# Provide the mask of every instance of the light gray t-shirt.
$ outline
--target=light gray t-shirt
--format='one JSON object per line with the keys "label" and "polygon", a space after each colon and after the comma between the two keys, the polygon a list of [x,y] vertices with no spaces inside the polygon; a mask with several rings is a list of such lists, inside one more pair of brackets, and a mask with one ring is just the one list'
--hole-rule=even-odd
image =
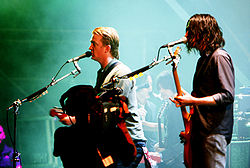
{"label": "light gray t-shirt", "polygon": [[[147,141],[146,140],[142,127],[142,123],[139,116],[137,108],[136,90],[135,85],[135,80],[125,79],[120,79],[118,85],[117,83],[117,87],[121,88],[123,91],[121,95],[122,95],[128,98],[128,107],[129,111],[132,115],[126,119],[126,125],[131,137],[134,141],[139,140]],[[114,59],[101,71],[104,71],[108,69],[111,65],[117,62],[119,62],[118,63],[105,78],[103,83],[102,86],[109,82],[113,76],[120,77],[127,74],[131,72],[131,70],[124,64],[116,59]]]}

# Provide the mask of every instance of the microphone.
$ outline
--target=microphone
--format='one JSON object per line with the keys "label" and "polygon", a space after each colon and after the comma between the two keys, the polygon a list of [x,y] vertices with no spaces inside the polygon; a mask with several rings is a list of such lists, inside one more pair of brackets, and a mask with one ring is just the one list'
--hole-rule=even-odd
{"label": "microphone", "polygon": [[88,51],[83,54],[79,56],[68,60],[66,63],[74,62],[75,61],[79,61],[77,60],[87,57],[89,57],[93,54],[89,51]]}
{"label": "microphone", "polygon": [[171,42],[160,47],[160,48],[173,47],[173,46],[178,44],[185,43],[187,42],[187,38],[186,37],[182,37],[182,38],[176,41],[172,42]]}

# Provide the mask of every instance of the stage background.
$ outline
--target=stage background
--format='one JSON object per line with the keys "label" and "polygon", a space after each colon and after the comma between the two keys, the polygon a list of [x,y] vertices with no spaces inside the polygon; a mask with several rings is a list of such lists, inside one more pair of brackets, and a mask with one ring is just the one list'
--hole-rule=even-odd
{"label": "stage background", "polygon": [[[250,0],[244,0],[170,0],[90,0],[22,0],[1,0],[0,5],[0,88],[0,118],[1,124],[6,130],[6,108],[16,100],[21,99],[49,84],[52,78],[63,63],[70,58],[80,55],[88,50],[90,44],[91,32],[95,27],[104,26],[112,26],[118,31],[120,38],[120,59],[134,71],[152,62],[160,46],[183,37],[185,33],[186,21],[195,13],[208,13],[214,16],[222,29],[226,43],[225,48],[231,55],[235,66],[236,82],[236,94],[250,94],[248,91],[241,90],[250,86],[250,73],[249,69],[250,57],[249,49],[250,39]],[[18,149],[21,154],[24,167],[58,167],[59,161],[53,157],[53,131],[60,126],[59,122],[48,116],[50,108],[59,104],[59,98],[69,88],[78,84],[95,85],[96,73],[100,65],[87,57],[78,62],[83,72],[76,78],[69,77],[56,85],[48,89],[49,93],[34,102],[23,104],[20,108],[17,123]],[[192,88],[192,79],[198,57],[195,53],[188,54],[183,44],[178,72],[183,88],[190,92]],[[156,77],[161,71],[171,70],[171,66],[167,66],[163,63],[144,73]],[[74,69],[73,64],[69,64],[60,72],[61,77]],[[13,118],[12,111],[8,111],[11,133],[13,128]],[[232,148],[231,155],[238,156],[241,151]],[[167,49],[163,49],[160,57],[168,55]],[[249,107],[245,104],[243,112],[248,111]],[[155,84],[152,89],[157,93]],[[249,151],[247,156],[249,165]],[[243,99],[237,100],[237,104]],[[242,110],[238,108],[236,112]]]}

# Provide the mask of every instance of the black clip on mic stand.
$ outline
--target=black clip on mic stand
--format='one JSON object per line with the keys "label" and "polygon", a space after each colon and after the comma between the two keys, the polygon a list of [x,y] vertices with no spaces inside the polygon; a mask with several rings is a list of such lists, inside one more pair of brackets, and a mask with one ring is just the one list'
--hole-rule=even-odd
{"label": "black clip on mic stand", "polygon": [[6,109],[8,111],[13,108],[14,110],[14,139],[13,144],[14,148],[13,159],[13,168],[16,168],[16,163],[20,161],[18,158],[20,155],[21,154],[17,152],[16,145],[16,140],[17,120],[18,111],[20,106],[25,102],[31,102],[44,95],[48,92],[47,89],[51,86],[55,85],[56,84],[60,81],[66,78],[71,75],[74,75],[74,78],[80,74],[81,72],[81,70],[77,62],[78,61],[73,61],[74,65],[76,69],[67,74],[59,79],[55,80],[55,79],[64,65],[65,65],[69,62],[64,63],[57,73],[52,79],[51,83],[34,93],[21,100],[19,99],[13,102],[13,104]]}

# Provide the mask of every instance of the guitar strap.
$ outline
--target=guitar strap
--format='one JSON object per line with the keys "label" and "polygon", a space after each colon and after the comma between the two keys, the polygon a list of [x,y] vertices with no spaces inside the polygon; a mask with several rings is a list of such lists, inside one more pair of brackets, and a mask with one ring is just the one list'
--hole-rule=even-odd
{"label": "guitar strap", "polygon": [[102,72],[102,69],[98,70],[98,74],[96,84],[95,89],[99,90],[101,87],[107,75],[111,72],[113,68],[117,66],[119,63],[120,65],[120,62],[116,62],[110,65],[110,66],[106,71]]}

